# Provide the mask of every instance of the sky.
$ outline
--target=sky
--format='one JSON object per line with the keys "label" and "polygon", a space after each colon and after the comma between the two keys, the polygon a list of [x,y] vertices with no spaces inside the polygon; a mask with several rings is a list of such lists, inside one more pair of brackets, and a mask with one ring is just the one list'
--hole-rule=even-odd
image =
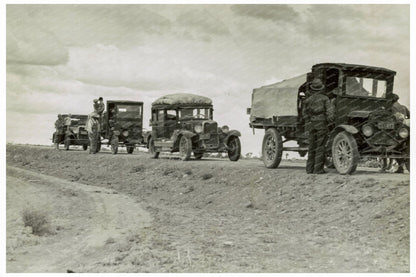
{"label": "sky", "polygon": [[7,4],[6,9],[6,142],[50,145],[56,117],[58,113],[87,114],[92,111],[92,100],[101,96],[106,100],[135,100],[144,102],[144,124],[148,128],[151,103],[159,97],[171,93],[193,93],[207,96],[213,100],[214,118],[220,126],[226,125],[241,132],[242,154],[251,152],[259,156],[264,131],[258,129],[255,136],[249,126],[249,117],[245,111],[250,106],[252,89],[309,72],[313,64],[325,62],[341,62],[385,67],[397,71],[394,90],[400,97],[400,102],[409,106],[410,76],[410,8],[407,4],[335,5],[287,5],[283,4],[261,5],[204,5],[200,4],[188,5],[75,5]]}

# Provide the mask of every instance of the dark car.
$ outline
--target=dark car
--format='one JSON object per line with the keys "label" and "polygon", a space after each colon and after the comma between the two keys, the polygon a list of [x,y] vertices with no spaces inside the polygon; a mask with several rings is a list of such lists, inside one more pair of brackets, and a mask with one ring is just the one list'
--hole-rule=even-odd
{"label": "dark car", "polygon": [[[403,159],[408,170],[410,170],[410,159],[409,155],[410,143],[409,137],[410,131],[406,120],[396,116],[392,110],[394,77],[396,72],[384,68],[361,65],[334,63],[321,63],[313,66],[310,73],[272,85],[253,90],[252,106],[248,111],[250,115],[250,127],[255,128],[266,129],[262,148],[263,160],[266,167],[274,168],[278,166],[281,160],[282,151],[297,151],[302,156],[306,155],[308,148],[308,136],[302,114],[303,103],[310,93],[308,84],[315,78],[320,78],[325,83],[325,93],[330,99],[335,111],[335,123],[329,126],[330,132],[326,145],[328,160],[332,162],[339,173],[344,174],[349,174],[355,171],[360,157],[369,157]],[[296,141],[299,146],[284,147],[283,143],[289,141]]]}
{"label": "dark car", "polygon": [[[70,145],[81,145],[83,148],[83,150],[87,150],[89,143],[88,133],[85,128],[88,116],[84,115],[72,114],[71,117],[71,125],[67,128],[69,126],[64,126],[63,135],[58,135],[54,131],[52,140],[55,141],[55,137],[58,136],[57,141],[59,148],[59,144],[64,144],[65,149],[69,151]],[[63,114],[61,118],[66,118],[69,114]]]}
{"label": "dark car", "polygon": [[239,138],[241,135],[239,131],[235,130],[229,130],[228,126],[224,126],[219,129],[217,122],[213,120],[213,108],[211,99],[206,97],[192,94],[184,94],[180,93],[167,95],[158,99],[152,103],[152,117],[150,121],[152,128],[152,132],[148,139],[149,151],[155,159],[158,157],[160,152],[179,152],[182,160],[189,160],[193,152],[195,159],[201,159],[204,153],[217,153],[226,152],[231,161],[236,161],[240,158],[241,146]]}
{"label": "dark car", "polygon": [[106,104],[106,111],[103,116],[103,122],[101,135],[105,139],[107,139],[113,154],[117,154],[119,146],[126,147],[127,151],[129,154],[133,153],[135,147],[144,143],[143,132],[143,102],[133,101],[108,100]]}

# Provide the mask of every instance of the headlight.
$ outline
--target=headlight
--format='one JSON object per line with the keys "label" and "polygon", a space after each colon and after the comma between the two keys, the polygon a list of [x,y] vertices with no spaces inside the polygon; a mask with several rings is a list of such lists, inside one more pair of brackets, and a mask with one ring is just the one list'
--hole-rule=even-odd
{"label": "headlight", "polygon": [[194,128],[195,132],[198,133],[202,133],[203,130],[202,125],[195,125]]}
{"label": "headlight", "polygon": [[369,136],[373,135],[374,131],[372,126],[368,124],[362,126],[362,130],[363,134],[367,137],[371,137]]}
{"label": "headlight", "polygon": [[402,138],[407,138],[409,135],[409,130],[406,128],[400,128],[399,131],[399,136]]}
{"label": "headlight", "polygon": [[120,131],[116,130],[115,130],[113,134],[117,136],[119,136],[120,135]]}
{"label": "headlight", "polygon": [[125,131],[122,132],[122,134],[124,137],[128,137],[129,133],[126,129]]}
{"label": "headlight", "polygon": [[229,127],[226,125],[225,125],[221,128],[222,132],[227,133],[229,132]]}

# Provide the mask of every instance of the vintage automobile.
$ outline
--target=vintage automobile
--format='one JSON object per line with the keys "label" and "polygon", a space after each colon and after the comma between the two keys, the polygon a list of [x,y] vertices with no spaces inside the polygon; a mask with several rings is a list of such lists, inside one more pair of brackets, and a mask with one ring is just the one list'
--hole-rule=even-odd
{"label": "vintage automobile", "polygon": [[[410,170],[409,138],[410,132],[408,121],[396,116],[392,111],[393,85],[396,72],[384,68],[360,65],[337,63],[322,63],[314,65],[309,73],[271,85],[252,90],[252,106],[248,110],[250,117],[250,127],[265,130],[262,148],[263,162],[267,168],[277,168],[281,160],[282,151],[296,151],[302,156],[306,155],[308,148],[308,136],[302,114],[303,102],[310,93],[308,84],[315,78],[320,78],[325,84],[325,93],[330,99],[335,111],[335,123],[329,126],[330,131],[326,146],[328,161],[331,161],[340,174],[350,174],[355,171],[360,158],[364,156],[385,159],[403,159],[408,170]],[[297,145],[283,146],[284,142],[295,141]]]}
{"label": "vintage automobile", "polygon": [[201,159],[204,153],[220,152],[227,152],[228,156],[231,161],[236,161],[240,158],[241,150],[241,146],[239,138],[241,135],[239,131],[235,130],[229,130],[228,126],[224,126],[219,129],[217,122],[213,120],[213,107],[211,99],[206,97],[192,94],[179,93],[163,96],[152,103],[150,124],[152,127],[152,132],[148,139],[149,151],[154,158],[158,158],[160,152],[179,152],[181,159],[185,161],[190,159],[192,151],[195,159]]}
{"label": "vintage automobile", "polygon": [[[89,141],[88,134],[85,128],[86,123],[88,116],[84,115],[72,114],[71,117],[71,124],[67,131],[67,126],[63,127],[64,129],[64,135],[58,137],[58,143],[57,147],[59,148],[59,144],[64,144],[65,151],[70,149],[70,145],[81,145],[84,151],[88,149]],[[52,140],[55,141],[55,136],[58,136],[54,131]],[[63,113],[62,117],[65,118],[69,115]]]}
{"label": "vintage automobile", "polygon": [[145,143],[143,135],[143,102],[122,100],[108,100],[106,103],[106,111],[103,115],[103,121],[101,131],[101,136],[105,139],[107,139],[113,154],[117,154],[119,146],[126,147],[127,153],[132,154],[136,146],[141,145]]}

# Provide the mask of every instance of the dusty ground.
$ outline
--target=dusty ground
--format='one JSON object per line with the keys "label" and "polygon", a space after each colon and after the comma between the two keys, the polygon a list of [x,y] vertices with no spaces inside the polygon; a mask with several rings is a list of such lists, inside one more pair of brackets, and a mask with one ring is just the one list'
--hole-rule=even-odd
{"label": "dusty ground", "polygon": [[[108,152],[90,156],[82,150],[58,151],[45,147],[7,145],[7,272],[65,272],[69,269],[78,272],[409,272],[409,174],[378,173],[376,169],[360,168],[352,176],[340,176],[333,170],[327,175],[307,175],[304,169],[305,163],[286,161],[277,169],[266,169],[260,160],[243,160],[236,162],[208,159],[185,162],[170,158],[150,159],[146,153],[112,155]],[[24,227],[21,214],[24,209],[39,209],[48,215],[50,233],[41,236],[33,235],[29,227]]]}

